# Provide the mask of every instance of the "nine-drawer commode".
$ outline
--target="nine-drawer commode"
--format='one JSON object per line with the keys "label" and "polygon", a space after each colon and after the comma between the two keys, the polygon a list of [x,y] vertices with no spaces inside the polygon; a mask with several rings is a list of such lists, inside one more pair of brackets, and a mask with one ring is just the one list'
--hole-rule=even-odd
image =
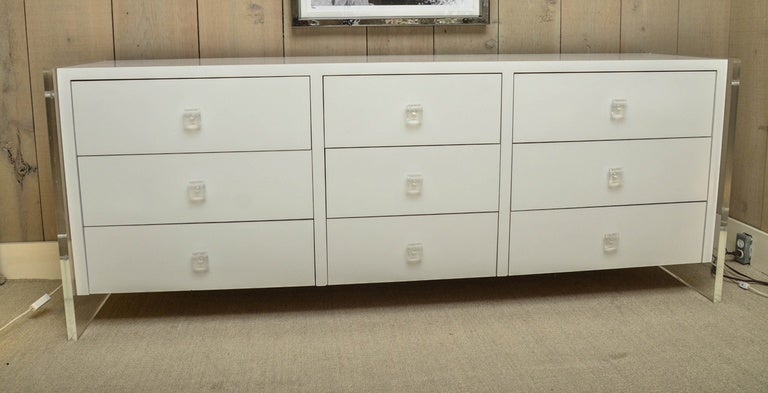
{"label": "nine-drawer commode", "polygon": [[277,58],[102,62],[56,70],[60,124],[59,147],[66,191],[68,234],[78,294],[328,285],[498,276],[711,262],[725,100],[727,60],[636,54],[632,55],[542,55]]}

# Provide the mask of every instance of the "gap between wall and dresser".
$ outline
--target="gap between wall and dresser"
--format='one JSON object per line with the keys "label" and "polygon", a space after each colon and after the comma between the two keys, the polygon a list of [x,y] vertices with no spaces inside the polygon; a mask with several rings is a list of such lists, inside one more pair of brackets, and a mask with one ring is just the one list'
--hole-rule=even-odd
{"label": "gap between wall and dresser", "polygon": [[[60,270],[58,258],[58,247],[57,242],[51,241],[38,242],[0,243],[0,274],[9,279],[60,279]],[[743,231],[753,236],[753,256],[751,268],[768,275],[768,233],[731,218],[729,222],[727,247],[730,252],[734,247],[736,234]]]}

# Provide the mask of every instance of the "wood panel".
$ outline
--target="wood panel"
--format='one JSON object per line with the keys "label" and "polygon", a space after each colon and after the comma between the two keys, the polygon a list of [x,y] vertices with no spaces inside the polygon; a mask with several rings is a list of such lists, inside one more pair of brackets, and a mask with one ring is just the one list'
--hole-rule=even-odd
{"label": "wood panel", "polygon": [[301,28],[292,28],[291,0],[283,0],[283,31],[285,56],[355,55],[367,55],[366,27],[360,27]]}
{"label": "wood panel", "polygon": [[198,11],[200,50],[200,57],[204,58],[227,57],[260,57],[283,56],[283,32],[282,3],[271,0],[235,0],[222,2],[215,0],[198,0]]}
{"label": "wood panel", "polygon": [[46,113],[42,75],[43,70],[63,66],[102,60],[113,59],[112,23],[111,0],[38,0],[25,2],[26,8],[29,63],[36,146],[38,159],[38,173],[40,181],[40,196],[42,211],[44,234],[45,240],[56,240],[55,204],[51,172]]}
{"label": "wood panel", "polygon": [[[679,0],[679,17],[678,54],[694,56],[728,57],[729,33],[731,0]],[[737,4],[742,0],[736,0]]]}
{"label": "wood panel", "polygon": [[499,10],[498,6],[499,0],[490,0],[490,24],[479,26],[435,26],[434,49],[435,54],[497,54],[499,49],[498,43],[499,39]]}
{"label": "wood panel", "polygon": [[677,54],[678,16],[678,2],[666,0],[623,0],[621,10],[621,52],[648,52],[668,54]]}
{"label": "wood panel", "polygon": [[433,53],[434,47],[434,28],[430,26],[424,27],[369,27],[367,36],[368,44],[368,55],[428,55]]}
{"label": "wood panel", "polygon": [[[753,57],[743,71],[747,72],[752,82],[745,86],[749,91],[745,99],[755,105],[754,113],[757,121],[755,127],[762,138],[768,140],[768,97],[768,26],[766,22],[768,18],[768,2],[756,0],[753,8],[744,10],[745,13],[752,16],[752,21],[735,25],[739,27],[751,27],[747,40],[751,44],[747,50],[751,49]],[[756,156],[754,162],[748,156],[741,159],[747,167],[744,171],[752,171],[763,163],[764,177],[762,216],[760,227],[763,231],[768,231],[768,191],[765,187],[768,182],[768,143],[765,143],[766,151],[763,155],[764,161],[759,161],[760,155]],[[746,58],[746,54],[739,57]]]}
{"label": "wood panel", "polygon": [[621,0],[569,0],[562,3],[561,53],[610,53],[619,52],[620,46]]}
{"label": "wood panel", "polygon": [[731,204],[731,216],[753,226],[768,229],[768,212],[766,208],[768,196],[765,192],[766,172],[768,121],[768,61],[768,26],[764,23],[768,18],[768,2],[761,0],[741,0],[733,2],[731,25],[730,55],[742,60],[742,69],[735,144],[734,169]]}
{"label": "wood panel", "polygon": [[195,58],[199,56],[198,40],[197,5],[196,0],[167,0],[163,1],[147,0],[113,0],[114,46],[115,58],[119,60],[126,59],[185,58]]}
{"label": "wood panel", "polygon": [[39,184],[29,76],[28,60],[26,48],[26,26],[23,0],[9,0],[0,2],[0,84],[2,91],[0,98],[0,215],[2,223],[0,227],[0,242],[34,241],[43,239],[42,216],[41,218]]}
{"label": "wood panel", "polygon": [[[0,100],[0,185],[0,241],[55,239],[55,219],[41,73],[46,68],[114,58],[140,58],[207,57],[461,53],[526,53],[646,51],[720,57],[728,56],[731,7],[733,3],[733,35],[731,55],[744,58],[744,80],[738,129],[732,211],[735,218],[768,229],[768,195],[762,191],[768,179],[766,151],[768,123],[764,116],[768,89],[765,79],[765,26],[767,2],[760,0],[491,0],[491,26],[293,29],[291,25],[291,0],[235,0],[227,2],[208,0],[170,0],[162,2],[147,0],[5,0],[0,3],[0,79],[4,93]],[[33,107],[34,135],[29,105]]]}
{"label": "wood panel", "polygon": [[504,0],[499,3],[499,53],[560,53],[560,37],[561,7],[560,0]]}

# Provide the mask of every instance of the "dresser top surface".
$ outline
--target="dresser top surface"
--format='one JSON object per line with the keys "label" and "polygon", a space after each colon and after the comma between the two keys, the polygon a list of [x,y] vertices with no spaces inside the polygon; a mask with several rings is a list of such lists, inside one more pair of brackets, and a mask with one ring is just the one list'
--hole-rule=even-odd
{"label": "dresser top surface", "polygon": [[339,75],[488,73],[593,72],[695,71],[726,71],[728,60],[652,54],[545,54],[505,55],[448,55],[402,56],[284,57],[143,60],[113,60],[56,69],[59,88],[70,81],[184,78],[213,78],[287,76],[315,77]]}
{"label": "dresser top surface", "polygon": [[271,65],[352,64],[379,63],[454,63],[477,62],[491,63],[498,62],[584,62],[607,61],[677,61],[686,60],[690,61],[713,60],[704,58],[646,53],[607,53],[603,54],[510,54],[488,55],[399,55],[377,56],[329,56],[222,58],[134,60],[111,60],[72,66],[67,68],[90,68],[155,67],[222,66],[248,66]]}

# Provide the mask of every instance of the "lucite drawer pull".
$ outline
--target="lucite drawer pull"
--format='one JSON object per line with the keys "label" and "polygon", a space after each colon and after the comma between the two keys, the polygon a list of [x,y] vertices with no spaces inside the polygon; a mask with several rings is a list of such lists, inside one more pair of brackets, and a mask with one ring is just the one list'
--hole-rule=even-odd
{"label": "lucite drawer pull", "polygon": [[423,259],[423,243],[413,243],[407,245],[406,250],[406,263],[412,264],[421,263]]}
{"label": "lucite drawer pull", "polygon": [[196,273],[204,273],[209,271],[209,257],[207,252],[194,252],[190,258],[192,271]]}
{"label": "lucite drawer pull", "polygon": [[623,185],[624,179],[624,175],[623,168],[610,168],[608,171],[607,180],[607,184],[608,188],[614,189],[619,188]]}
{"label": "lucite drawer pull", "polygon": [[422,194],[423,186],[423,178],[421,174],[410,174],[406,176],[406,195],[413,196],[417,196]]}
{"label": "lucite drawer pull", "polygon": [[610,233],[604,235],[603,240],[603,248],[605,253],[612,253],[617,251],[619,246],[619,242],[620,238],[619,233]]}
{"label": "lucite drawer pull", "polygon": [[182,121],[184,130],[189,131],[199,131],[202,126],[202,122],[201,111],[198,109],[186,109],[182,116]]}
{"label": "lucite drawer pull", "polygon": [[187,188],[187,197],[190,202],[198,203],[202,202],[206,200],[206,186],[204,181],[189,181]]}
{"label": "lucite drawer pull", "polygon": [[613,99],[611,105],[611,110],[610,114],[611,120],[617,121],[624,119],[626,115],[627,101],[624,99]]}
{"label": "lucite drawer pull", "polygon": [[422,124],[423,118],[423,109],[422,105],[418,104],[408,105],[407,104],[405,113],[406,123],[409,126],[418,126]]}

